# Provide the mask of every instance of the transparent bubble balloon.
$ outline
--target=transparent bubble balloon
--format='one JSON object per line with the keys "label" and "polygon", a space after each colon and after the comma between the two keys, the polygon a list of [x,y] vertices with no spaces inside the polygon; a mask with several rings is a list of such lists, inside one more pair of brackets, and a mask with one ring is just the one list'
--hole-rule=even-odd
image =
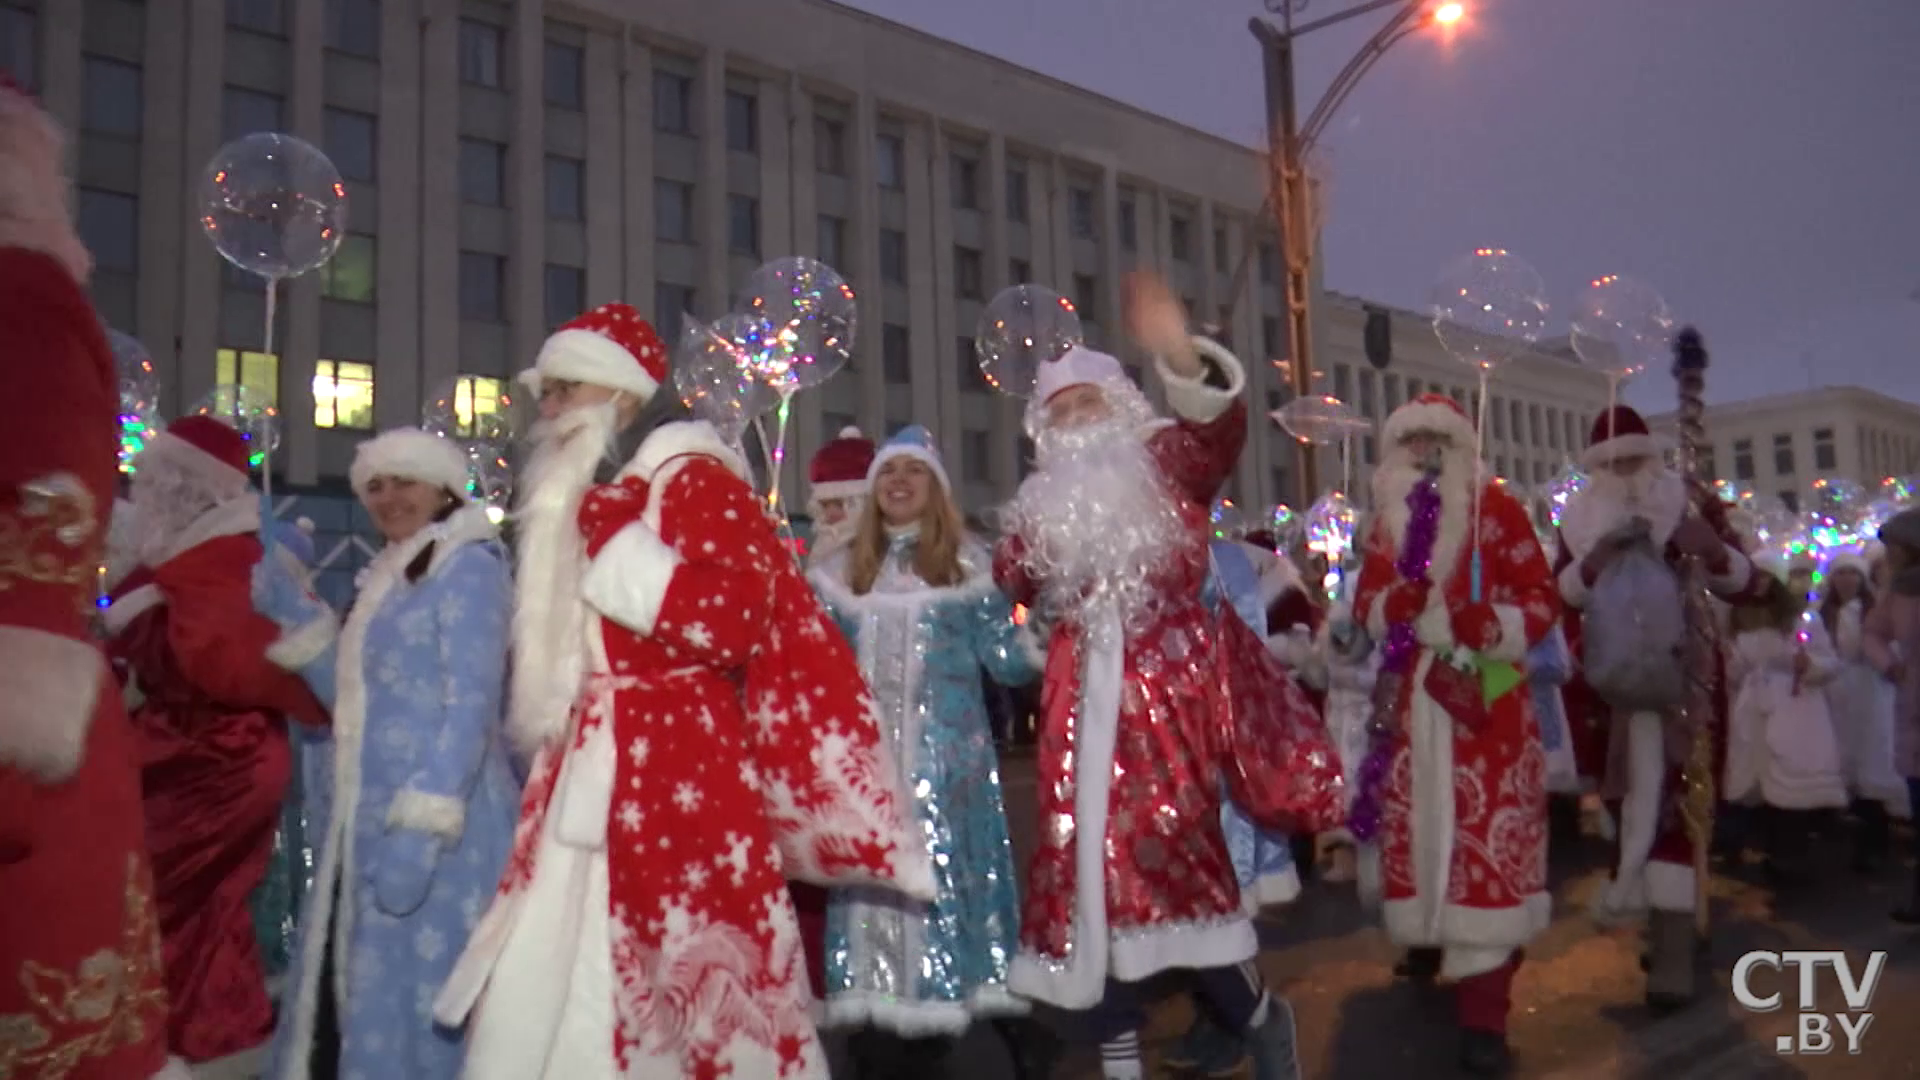
{"label": "transparent bubble balloon", "polygon": [[1914,477],[1901,477],[1889,476],[1882,479],[1878,493],[1881,498],[1889,499],[1902,508],[1912,504],[1916,491],[1920,489],[1920,482]]}
{"label": "transparent bubble balloon", "polygon": [[689,317],[683,320],[683,328],[675,359],[673,378],[676,391],[695,416],[712,424],[730,445],[739,445],[750,422],[773,407],[780,398],[773,388],[759,378],[752,359],[765,325],[753,315],[735,312],[709,324]]}
{"label": "transparent bubble balloon", "polygon": [[132,336],[110,327],[104,327],[114,360],[122,413],[151,413],[159,408],[161,394],[161,381],[151,356],[142,343]]}
{"label": "transparent bubble balloon", "polygon": [[1739,489],[1730,481],[1721,479],[1714,482],[1714,493],[1716,498],[1723,503],[1738,505]]}
{"label": "transparent bubble balloon", "polygon": [[1862,537],[1871,539],[1877,536],[1879,530],[1887,521],[1904,509],[1903,504],[1891,498],[1880,496],[1872,499],[1862,513],[1859,522],[1859,532]]}
{"label": "transparent bubble balloon", "polygon": [[1305,517],[1284,503],[1277,503],[1268,514],[1268,527],[1272,534],[1276,550],[1288,552],[1300,544],[1305,524]]}
{"label": "transparent bubble balloon", "polygon": [[1623,275],[1611,275],[1593,280],[1576,301],[1570,319],[1570,344],[1584,365],[1620,383],[1668,360],[1674,328],[1674,320],[1663,298],[1645,283]]}
{"label": "transparent bubble balloon", "polygon": [[1037,285],[1019,284],[1001,291],[985,307],[975,334],[976,359],[987,381],[999,391],[1023,398],[1031,396],[1039,367],[1085,342],[1081,320],[1072,302],[1053,291]]}
{"label": "transparent bubble balloon", "polygon": [[1435,332],[1447,352],[1460,362],[1490,373],[1527,347],[1539,340],[1545,330],[1548,311],[1545,284],[1539,273],[1526,261],[1501,249],[1482,248],[1447,265],[1431,290],[1431,311]]}
{"label": "transparent bubble balloon", "polygon": [[345,234],[348,212],[346,191],[337,170],[322,150],[286,134],[261,132],[245,136],[219,148],[202,175],[198,196],[202,227],[220,254],[237,267],[269,279],[294,278],[320,267],[335,254]]}
{"label": "transparent bubble balloon", "polygon": [[1214,540],[1232,541],[1242,539],[1251,529],[1245,515],[1232,499],[1220,498],[1213,503],[1210,512],[1210,523]]}
{"label": "transparent bubble balloon", "polygon": [[460,377],[443,381],[430,393],[422,410],[422,428],[435,435],[459,441],[475,440],[505,447],[516,441],[524,410],[519,408],[517,391],[501,380]]}
{"label": "transparent bubble balloon", "polygon": [[760,322],[757,334],[749,335],[757,344],[748,357],[754,375],[778,393],[787,394],[823,384],[849,361],[853,351],[858,308],[853,290],[836,270],[815,259],[791,257],[774,260],[760,267],[749,280],[737,311]]}
{"label": "transparent bubble balloon", "polygon": [[1852,526],[1867,506],[1868,500],[1864,487],[1852,479],[1836,476],[1824,476],[1815,479],[1812,485],[1809,512],[1827,525]]}
{"label": "transparent bubble balloon", "polygon": [[260,467],[271,453],[279,448],[281,433],[278,409],[267,396],[251,387],[230,384],[216,387],[201,399],[190,412],[195,415],[212,417],[228,424],[240,432],[249,443],[249,458],[251,466]]}
{"label": "transparent bubble balloon", "polygon": [[1576,466],[1570,464],[1562,468],[1547,485],[1544,492],[1549,505],[1549,518],[1554,527],[1558,528],[1561,524],[1565,508],[1569,500],[1585,490],[1589,482],[1588,474]]}
{"label": "transparent bubble balloon", "polygon": [[1353,432],[1356,418],[1351,408],[1337,398],[1329,395],[1315,395],[1293,399],[1269,415],[1298,442],[1324,446],[1336,444]]}
{"label": "transparent bubble balloon", "polygon": [[1336,491],[1322,496],[1314,503],[1306,516],[1305,528],[1306,546],[1308,550],[1334,561],[1352,549],[1357,515],[1344,493]]}
{"label": "transparent bubble balloon", "polygon": [[497,524],[503,521],[511,504],[513,488],[513,473],[509,443],[486,439],[474,439],[463,443],[468,465],[468,497],[486,505],[489,517]]}
{"label": "transparent bubble balloon", "polygon": [[137,458],[150,444],[162,427],[152,409],[128,409],[123,405],[118,420],[118,456],[119,472],[130,476],[137,470]]}

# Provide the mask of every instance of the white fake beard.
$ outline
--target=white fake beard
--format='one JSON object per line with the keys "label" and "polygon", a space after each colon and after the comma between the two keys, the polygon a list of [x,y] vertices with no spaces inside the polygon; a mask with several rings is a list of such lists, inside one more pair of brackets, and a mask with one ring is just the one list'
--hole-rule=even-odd
{"label": "white fake beard", "polygon": [[864,508],[864,499],[848,499],[845,514],[837,523],[827,524],[816,517],[809,552],[809,562],[814,563],[829,557],[846,547],[857,533],[861,514]]}
{"label": "white fake beard", "polygon": [[1596,470],[1589,477],[1590,495],[1605,505],[1617,509],[1622,519],[1630,515],[1651,516],[1648,511],[1653,507],[1665,469],[1643,468],[1623,477],[1609,469]]}
{"label": "white fake beard", "polygon": [[1173,558],[1198,542],[1166,485],[1134,418],[1118,410],[1112,418],[1071,429],[1042,429],[1036,441],[1036,471],[1026,479],[1004,512],[1006,529],[1027,543],[1026,569],[1043,585],[1047,602],[1054,611],[1087,625],[1096,605],[1112,602],[1129,636],[1149,625],[1161,599],[1156,577]]}
{"label": "white fake beard", "polygon": [[221,498],[188,472],[154,463],[139,469],[131,486],[127,509],[130,519],[125,527],[126,549],[135,565],[151,565],[163,560],[187,529],[220,504]]}
{"label": "white fake beard", "polygon": [[[1449,448],[1441,454],[1441,470],[1436,480],[1441,512],[1430,563],[1429,578],[1437,583],[1444,581],[1452,570],[1473,515],[1473,489],[1476,473],[1472,452]],[[1374,508],[1386,530],[1396,558],[1404,544],[1412,512],[1406,500],[1425,474],[1420,462],[1405,450],[1394,448],[1374,471],[1371,484]]]}
{"label": "white fake beard", "polygon": [[518,553],[513,634],[513,674],[510,692],[509,730],[524,751],[531,751],[563,732],[584,675],[586,612],[577,597],[586,562],[584,542],[578,531],[577,517],[584,494],[593,485],[597,468],[611,454],[618,423],[613,403],[580,408],[534,427],[535,448],[526,467],[521,499],[514,515]]}

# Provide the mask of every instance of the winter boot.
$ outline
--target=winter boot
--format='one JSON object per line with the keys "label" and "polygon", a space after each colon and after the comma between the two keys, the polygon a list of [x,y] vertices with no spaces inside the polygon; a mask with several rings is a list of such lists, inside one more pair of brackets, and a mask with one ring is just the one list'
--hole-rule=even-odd
{"label": "winter boot", "polygon": [[1462,1070],[1475,1077],[1499,1077],[1507,1075],[1512,1070],[1512,1055],[1505,1036],[1501,1033],[1474,1029],[1464,1029],[1462,1033],[1460,1063]]}
{"label": "winter boot", "polygon": [[1657,1013],[1670,1013],[1691,1004],[1695,995],[1696,932],[1692,913],[1655,910],[1648,917],[1649,960],[1646,989],[1647,1007]]}
{"label": "winter boot", "polygon": [[1247,1042],[1214,1024],[1205,1010],[1197,1008],[1194,1021],[1187,1031],[1160,1056],[1163,1063],[1184,1072],[1212,1078],[1236,1077],[1248,1058]]}
{"label": "winter boot", "polygon": [[1246,1037],[1246,1044],[1252,1058],[1251,1080],[1300,1080],[1301,1072],[1298,1058],[1295,1017],[1290,1003],[1283,998],[1269,994],[1264,1021],[1249,1031]]}
{"label": "winter boot", "polygon": [[1805,813],[1769,807],[1766,812],[1768,817],[1768,876],[1775,885],[1794,886],[1807,883],[1811,878],[1811,816]]}
{"label": "winter boot", "polygon": [[1040,1021],[1023,1017],[1011,1017],[993,1020],[993,1026],[1005,1045],[1013,1067],[1012,1080],[1050,1080],[1055,1066],[1062,1055],[1062,1042],[1050,1027]]}
{"label": "winter boot", "polygon": [[1438,977],[1443,957],[1442,949],[1417,947],[1408,949],[1401,961],[1395,964],[1394,977],[1407,979],[1418,985],[1424,986],[1433,984]]}

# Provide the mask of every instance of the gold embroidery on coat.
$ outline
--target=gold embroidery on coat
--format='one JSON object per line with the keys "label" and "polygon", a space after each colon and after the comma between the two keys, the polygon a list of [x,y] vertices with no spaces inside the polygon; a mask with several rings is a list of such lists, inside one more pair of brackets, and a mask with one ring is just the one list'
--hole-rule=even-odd
{"label": "gold embroidery on coat", "polygon": [[0,1016],[0,1080],[64,1080],[85,1059],[102,1057],[147,1040],[149,1032],[165,1022],[166,998],[161,972],[160,941],[148,879],[138,855],[129,854],[124,895],[123,939],[118,949],[102,949],[84,958],[71,973],[30,960],[20,963],[14,975],[31,1011]]}
{"label": "gold embroidery on coat", "polygon": [[82,588],[99,575],[101,541],[94,496],[71,472],[49,473],[19,486],[14,507],[0,506],[0,594],[24,583],[74,587],[76,602],[83,613],[93,613],[94,590]]}

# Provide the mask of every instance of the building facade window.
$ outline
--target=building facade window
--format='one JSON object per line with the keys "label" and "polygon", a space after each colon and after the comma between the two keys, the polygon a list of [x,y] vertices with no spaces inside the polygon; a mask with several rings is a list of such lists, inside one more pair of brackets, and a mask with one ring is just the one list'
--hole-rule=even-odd
{"label": "building facade window", "polygon": [[226,0],[226,21],[229,26],[275,37],[284,37],[286,33],[286,10],[284,0]]}
{"label": "building facade window", "polygon": [[9,71],[17,83],[30,92],[38,91],[38,46],[37,19],[33,11],[11,6],[0,6],[0,70]]}
{"label": "building facade window", "polygon": [[1069,189],[1068,198],[1069,222],[1072,235],[1079,239],[1093,239],[1097,236],[1094,192],[1088,188],[1076,186]]}
{"label": "building facade window", "polygon": [[329,158],[335,165],[343,179],[361,182],[374,182],[377,178],[377,121],[374,115],[342,109],[329,107],[324,110],[324,148]]}
{"label": "building facade window", "polygon": [[1096,323],[1100,321],[1097,303],[1097,280],[1093,274],[1074,274],[1073,279],[1073,290],[1072,301],[1076,307],[1082,321]]}
{"label": "building facade window", "polygon": [[93,259],[96,270],[132,273],[137,270],[139,221],[137,197],[129,195],[81,187],[78,192],[77,230]]}
{"label": "building facade window", "polygon": [[370,59],[378,59],[380,51],[381,10],[379,0],[326,0],[324,11],[326,47],[347,54]]}
{"label": "building facade window", "polygon": [[584,162],[578,159],[550,154],[545,160],[545,181],[544,185],[547,217],[556,220],[580,221],[584,219]]}
{"label": "building facade window", "polygon": [[504,205],[507,146],[501,143],[475,138],[461,138],[460,143],[460,188],[463,201],[470,204],[496,207]]}
{"label": "building facade window", "polygon": [[692,80],[687,76],[672,71],[656,69],[653,74],[653,123],[656,131],[670,134],[691,135],[693,130],[692,119]]}
{"label": "building facade window", "polygon": [[1737,439],[1732,443],[1734,479],[1738,481],[1752,481],[1755,477],[1755,465],[1752,440],[1748,439]]}
{"label": "building facade window", "polygon": [[979,250],[957,245],[954,250],[955,293],[962,299],[980,300],[984,298],[984,287],[982,254]]}
{"label": "building facade window", "polygon": [[905,283],[907,279],[907,235],[899,230],[882,228],[879,234],[879,258],[882,280],[894,283]]}
{"label": "building facade window", "polygon": [[912,381],[911,346],[910,330],[905,326],[897,324],[884,324],[882,335],[882,369],[884,381],[889,385],[908,386]]}
{"label": "building facade window", "polygon": [[1028,175],[1024,167],[1010,166],[1006,169],[1005,184],[1006,217],[1010,222],[1023,223],[1029,221],[1030,209],[1030,200]]}
{"label": "building facade window", "polygon": [[1773,452],[1774,470],[1777,476],[1792,476],[1796,470],[1796,466],[1792,434],[1788,433],[1776,433],[1773,437]]}
{"label": "building facade window", "polygon": [[1796,514],[1800,513],[1800,500],[1798,490],[1784,489],[1778,493],[1778,498],[1788,512]]}
{"label": "building facade window", "polygon": [[979,177],[980,165],[976,159],[954,154],[950,159],[950,171],[951,201],[954,208],[977,211],[980,207]]}
{"label": "building facade window", "polygon": [[1219,226],[1215,226],[1212,236],[1213,244],[1213,261],[1216,272],[1224,273],[1229,270],[1228,235],[1226,228]]}
{"label": "building facade window", "polygon": [[279,95],[230,86],[225,89],[223,97],[223,115],[224,137],[229,140],[260,132],[278,132],[284,130],[284,99]]}
{"label": "building facade window", "polygon": [[374,373],[372,364],[321,359],[316,361],[312,387],[314,402],[314,426],[320,428],[341,428],[357,430],[372,430],[374,414]]}
{"label": "building facade window", "polygon": [[572,111],[584,111],[584,50],[579,46],[561,42],[546,41],[543,74],[545,102],[549,105]]}
{"label": "building facade window", "polygon": [[240,386],[277,409],[279,379],[277,355],[256,351],[229,349],[218,349],[215,355],[215,386]]}
{"label": "building facade window", "polygon": [[734,254],[757,256],[760,250],[760,227],[758,202],[752,196],[731,193],[728,197],[729,249]]}
{"label": "building facade window", "polygon": [[99,57],[88,56],[83,59],[82,128],[91,133],[136,138],[141,135],[143,118],[142,69],[135,65]]}
{"label": "building facade window", "polygon": [[960,387],[963,392],[978,394],[988,394],[994,389],[979,362],[976,340],[969,336],[960,336],[956,342],[956,358],[960,372]]}
{"label": "building facade window", "polygon": [[686,316],[694,315],[697,296],[694,287],[668,282],[657,282],[655,286],[654,324],[665,342],[677,342]]}
{"label": "building facade window", "polygon": [[816,244],[818,252],[818,258],[829,266],[840,267],[844,266],[844,251],[846,228],[846,219],[831,215],[822,214],[817,217],[817,231]]}
{"label": "building facade window", "polygon": [[656,177],[654,184],[655,237],[657,241],[691,243],[693,239],[694,209],[694,192],[691,184]]}
{"label": "building facade window", "polygon": [[548,327],[555,328],[582,313],[585,308],[585,272],[583,268],[558,264],[546,264],[543,275],[544,309]]}
{"label": "building facade window", "polygon": [[462,19],[459,24],[458,55],[459,79],[465,84],[496,89],[504,89],[504,70],[502,61],[505,48],[505,32],[501,27],[471,19]]}
{"label": "building facade window", "polygon": [[1263,284],[1275,284],[1278,275],[1277,264],[1278,260],[1275,247],[1269,243],[1263,242],[1258,245],[1257,251],[1258,273]]}
{"label": "building facade window", "polygon": [[823,175],[846,176],[846,126],[843,122],[823,117],[816,117],[814,121],[814,143],[813,150],[815,170]]}
{"label": "building facade window", "polygon": [[463,251],[459,253],[458,280],[460,317],[465,320],[496,323],[505,321],[504,298],[506,271],[506,259],[502,256],[483,252]]}
{"label": "building facade window", "polygon": [[1822,471],[1837,469],[1837,453],[1834,430],[1830,428],[1820,428],[1813,431],[1814,468]]}
{"label": "building facade window", "polygon": [[351,303],[373,303],[376,299],[376,240],[373,236],[349,233],[345,236],[335,254],[318,271],[324,298]]}
{"label": "building facade window", "polygon": [[1132,252],[1138,250],[1138,220],[1137,203],[1132,197],[1121,199],[1118,209],[1118,223],[1121,245],[1124,251]]}
{"label": "building facade window", "polygon": [[900,136],[886,133],[876,135],[874,148],[876,183],[881,188],[896,190],[904,189],[905,172],[904,143]]}
{"label": "building facade window", "polygon": [[746,153],[756,153],[758,149],[758,131],[757,100],[754,95],[738,91],[728,90],[725,97],[726,138],[729,150]]}
{"label": "building facade window", "polygon": [[458,435],[463,438],[479,438],[494,424],[491,418],[504,416],[510,407],[510,400],[504,380],[492,377],[463,375],[456,378],[454,408]]}
{"label": "building facade window", "polygon": [[1014,258],[1009,261],[1010,282],[1014,285],[1032,283],[1032,267],[1030,262],[1024,259]]}
{"label": "building facade window", "polygon": [[1168,219],[1170,256],[1176,261],[1187,262],[1192,261],[1192,248],[1191,223],[1185,216],[1173,215]]}

